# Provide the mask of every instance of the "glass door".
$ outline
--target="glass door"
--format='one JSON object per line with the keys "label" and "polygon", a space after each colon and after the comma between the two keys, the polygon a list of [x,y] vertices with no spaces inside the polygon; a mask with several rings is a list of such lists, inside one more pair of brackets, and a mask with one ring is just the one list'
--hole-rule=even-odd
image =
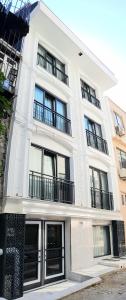
{"label": "glass door", "polygon": [[60,278],[64,278],[64,223],[62,222],[52,222],[48,221],[50,222],[45,222],[45,281],[50,282]]}
{"label": "glass door", "polygon": [[26,222],[25,229],[25,238],[24,257],[24,286],[26,290],[28,287],[33,285],[33,287],[35,287],[40,286],[41,280],[41,246],[42,248],[41,241],[41,222],[39,221],[28,221],[30,222]]}

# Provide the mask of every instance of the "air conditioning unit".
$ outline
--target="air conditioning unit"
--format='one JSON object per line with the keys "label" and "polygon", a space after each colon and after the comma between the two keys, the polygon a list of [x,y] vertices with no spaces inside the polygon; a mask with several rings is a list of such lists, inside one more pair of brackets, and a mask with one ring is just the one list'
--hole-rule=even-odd
{"label": "air conditioning unit", "polygon": [[119,173],[119,175],[121,179],[126,180],[126,168],[120,168]]}
{"label": "air conditioning unit", "polygon": [[123,128],[118,127],[120,126],[115,126],[116,134],[120,136],[122,136],[126,134],[125,129]]}

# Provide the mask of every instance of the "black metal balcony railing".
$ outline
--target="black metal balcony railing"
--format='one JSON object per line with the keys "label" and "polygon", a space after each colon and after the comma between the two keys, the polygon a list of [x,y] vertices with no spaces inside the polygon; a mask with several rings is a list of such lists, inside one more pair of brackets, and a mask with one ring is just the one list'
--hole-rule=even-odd
{"label": "black metal balcony railing", "polygon": [[98,150],[105,153],[106,154],[108,154],[108,148],[106,140],[105,140],[102,138],[96,135],[90,131],[88,130],[86,130],[87,141],[87,145],[97,149]]}
{"label": "black metal balcony railing", "polygon": [[63,132],[68,134],[71,135],[71,121],[63,116],[47,107],[40,103],[35,100],[34,99],[34,104],[33,117],[38,120],[47,124],[48,125],[52,126]]}
{"label": "black metal balcony railing", "polygon": [[101,105],[99,100],[94,96],[90,94],[83,88],[81,88],[82,94],[82,98],[85,98],[95,106],[100,109],[101,109]]}
{"label": "black metal balcony railing", "polygon": [[67,85],[69,84],[68,79],[68,75],[67,75],[62,71],[54,65],[46,58],[41,55],[42,54],[37,53],[37,64],[44,68],[50,73],[56,77],[61,81]]}
{"label": "black metal balcony railing", "polygon": [[51,201],[63,203],[74,204],[74,183],[70,181],[62,179],[55,177],[50,176],[43,174],[43,175],[39,173],[31,171],[30,170],[29,179],[29,196],[32,198],[36,198],[38,199]]}
{"label": "black metal balcony railing", "polygon": [[113,194],[110,192],[108,192],[94,188],[91,188],[91,206],[95,208],[102,209],[111,210],[115,209],[113,207]]}

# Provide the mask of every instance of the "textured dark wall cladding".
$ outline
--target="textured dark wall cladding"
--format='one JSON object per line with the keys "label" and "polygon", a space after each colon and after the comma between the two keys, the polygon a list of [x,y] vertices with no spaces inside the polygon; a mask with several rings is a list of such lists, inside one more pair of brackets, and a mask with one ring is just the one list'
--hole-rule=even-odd
{"label": "textured dark wall cladding", "polygon": [[112,221],[112,225],[113,239],[113,250],[114,256],[118,256],[118,257],[122,256],[126,254],[125,241],[125,236],[124,225],[124,221]]}
{"label": "textured dark wall cladding", "polygon": [[0,297],[3,297],[8,300],[15,299],[23,296],[23,276],[24,254],[24,239],[25,221],[25,217],[24,215],[16,214],[1,214],[0,217],[0,246],[3,250],[3,254],[0,258]]}

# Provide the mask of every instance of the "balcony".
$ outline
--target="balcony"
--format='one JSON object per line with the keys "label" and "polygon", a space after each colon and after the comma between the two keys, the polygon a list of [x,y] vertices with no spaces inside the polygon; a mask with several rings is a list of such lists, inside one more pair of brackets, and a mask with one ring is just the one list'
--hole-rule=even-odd
{"label": "balcony", "polygon": [[66,118],[54,111],[40,103],[35,100],[34,99],[34,104],[33,117],[37,120],[46,124],[50,126],[52,126],[61,131],[69,135],[71,135],[71,122],[70,120]]}
{"label": "balcony", "polygon": [[39,173],[31,171],[30,170],[29,179],[29,195],[31,198],[35,198],[43,200],[51,201],[55,202],[71,204],[74,204],[75,200],[74,193],[74,182],[50,176],[43,174],[43,175]]}
{"label": "balcony", "polygon": [[4,84],[3,85],[4,89],[7,93],[14,94],[14,92],[16,84],[17,77],[18,71],[18,67],[19,63],[20,55],[17,51],[15,54],[15,50],[10,46],[8,44],[6,49],[6,44],[1,38],[0,40],[0,48],[1,46],[0,55],[0,71],[4,74],[5,78]]}
{"label": "balcony", "polygon": [[44,68],[45,69],[50,73],[60,80],[61,81],[67,85],[69,84],[68,80],[68,76],[58,68],[54,65],[47,59],[41,55],[42,54],[37,53],[37,64]]}
{"label": "balcony", "polygon": [[87,90],[83,88],[81,88],[82,94],[82,98],[85,98],[86,99],[95,106],[100,109],[101,109],[101,105],[99,100],[95,97],[87,92]]}
{"label": "balcony", "polygon": [[111,210],[115,209],[113,207],[113,194],[110,192],[108,192],[94,188],[91,188],[91,207],[99,209]]}
{"label": "balcony", "polygon": [[106,140],[105,140],[102,138],[96,135],[92,132],[88,130],[86,130],[87,141],[87,145],[92,147],[106,154],[108,154],[108,149]]}

